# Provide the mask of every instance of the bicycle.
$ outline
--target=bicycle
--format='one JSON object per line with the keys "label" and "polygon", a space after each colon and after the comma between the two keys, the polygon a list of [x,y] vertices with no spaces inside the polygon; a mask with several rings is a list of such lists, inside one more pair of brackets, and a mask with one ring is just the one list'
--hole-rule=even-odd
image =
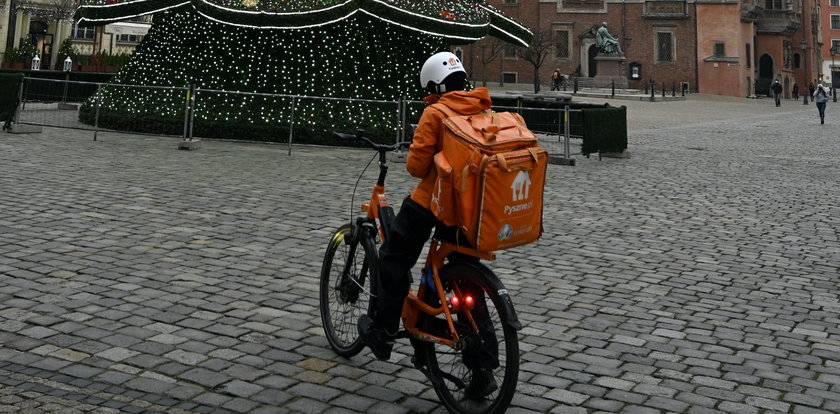
{"label": "bicycle", "polygon": [[[426,260],[417,290],[410,289],[402,310],[403,329],[397,334],[397,338],[409,338],[414,350],[413,365],[425,374],[445,408],[451,413],[500,413],[508,409],[518,382],[519,359],[518,330],[522,329],[508,292],[495,274],[478,259],[495,260],[494,253],[481,252],[446,239],[436,231],[429,245]],[[386,153],[398,149],[402,144],[388,145],[378,144],[364,137],[361,130],[354,134],[333,134],[337,138],[363,141],[378,153],[379,174],[369,201],[362,204],[363,215],[340,227],[332,236],[325,254],[321,272],[319,293],[321,318],[327,340],[337,355],[349,358],[361,352],[365,346],[358,334],[357,322],[362,313],[376,310],[377,280],[379,274],[377,245],[385,239],[395,215],[385,196],[385,179],[388,169]],[[491,374],[497,386],[487,395],[479,398],[465,394],[474,371]]]}

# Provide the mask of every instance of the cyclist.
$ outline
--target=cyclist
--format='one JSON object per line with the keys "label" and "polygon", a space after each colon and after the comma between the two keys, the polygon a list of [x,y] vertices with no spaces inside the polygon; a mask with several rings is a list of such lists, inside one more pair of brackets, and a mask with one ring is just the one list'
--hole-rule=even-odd
{"label": "cyclist", "polygon": [[[377,359],[386,360],[390,358],[395,336],[399,328],[403,304],[411,282],[411,272],[433,230],[439,223],[430,209],[432,190],[436,176],[433,158],[442,148],[441,138],[442,122],[447,116],[435,108],[427,107],[422,114],[409,149],[406,165],[409,174],[422,180],[404,201],[380,250],[380,273],[378,289],[377,306],[373,316],[363,315],[357,323],[361,337]],[[479,88],[469,91],[465,91],[467,74],[459,58],[450,52],[440,52],[427,59],[420,71],[420,84],[431,94],[423,100],[429,104],[442,103],[458,114],[473,114],[490,109],[491,101],[487,88]],[[475,367],[472,371],[472,378],[465,392],[468,397],[479,398],[492,393],[498,386],[487,368]]]}

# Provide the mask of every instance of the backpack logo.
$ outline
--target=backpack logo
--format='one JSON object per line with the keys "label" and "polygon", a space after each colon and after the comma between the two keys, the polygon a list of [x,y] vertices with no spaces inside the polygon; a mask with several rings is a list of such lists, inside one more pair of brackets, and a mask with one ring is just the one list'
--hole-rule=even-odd
{"label": "backpack logo", "polygon": [[529,195],[529,189],[531,185],[531,181],[529,176],[526,171],[520,171],[517,175],[513,181],[511,185],[512,195],[512,200],[514,202],[527,199]]}
{"label": "backpack logo", "polygon": [[[512,205],[504,205],[504,213],[508,215],[529,210],[533,205],[533,201],[528,201],[530,187],[532,183],[527,171],[521,170],[515,177],[511,185]],[[518,204],[514,203],[521,202]]]}
{"label": "backpack logo", "polygon": [[435,204],[437,207],[438,212],[442,212],[444,211],[444,207],[440,202],[440,198],[442,190],[442,185],[441,187],[440,182],[436,182],[434,187],[436,187],[437,191],[435,194],[434,190],[431,199],[431,203],[434,207]]}

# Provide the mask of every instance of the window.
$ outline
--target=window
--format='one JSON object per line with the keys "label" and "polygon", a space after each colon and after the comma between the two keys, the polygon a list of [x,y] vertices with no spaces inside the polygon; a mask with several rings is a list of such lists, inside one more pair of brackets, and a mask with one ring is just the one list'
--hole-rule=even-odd
{"label": "window", "polygon": [[783,40],[783,66],[786,68],[791,68],[793,63],[792,61],[793,51],[793,46],[792,42],[788,40]]}
{"label": "window", "polygon": [[830,6],[833,7],[840,7],[840,0],[830,0]]}
{"label": "window", "polygon": [[118,34],[117,37],[117,42],[124,43],[139,43],[142,41],[143,37],[142,35],[126,34]]}
{"label": "window", "polygon": [[152,15],[142,15],[144,16],[139,16],[130,18],[126,20],[127,22],[142,23],[151,23],[152,19]]}
{"label": "window", "polygon": [[840,14],[832,14],[830,17],[830,25],[831,29],[836,30],[840,30]]}
{"label": "window", "polygon": [[714,44],[714,48],[713,55],[716,57],[724,57],[726,56],[725,49],[725,43],[721,43],[719,42]]}
{"label": "window", "polygon": [[517,83],[517,73],[513,72],[504,72],[503,75],[503,82],[506,83]]}
{"label": "window", "polygon": [[570,46],[569,48],[570,32],[567,30],[557,30],[555,33],[556,37],[555,52],[555,57],[560,58],[566,58],[570,57]]}
{"label": "window", "polygon": [[752,58],[751,51],[751,44],[747,43],[746,45],[745,43],[746,50],[745,57],[746,63],[746,67],[749,68],[751,67]]}
{"label": "window", "polygon": [[515,5],[517,2],[517,0],[504,0],[504,4],[507,5]]}
{"label": "window", "polygon": [[516,59],[517,57],[517,51],[515,46],[504,46],[503,53],[503,58],[506,59]]}
{"label": "window", "polygon": [[782,0],[765,0],[765,9],[772,10],[780,10],[783,8],[783,4]]}
{"label": "window", "polygon": [[656,60],[659,62],[674,62],[673,49],[673,33],[669,32],[656,32]]}
{"label": "window", "polygon": [[72,38],[78,40],[93,40],[95,33],[95,27],[78,27],[77,23],[74,23],[71,30]]}

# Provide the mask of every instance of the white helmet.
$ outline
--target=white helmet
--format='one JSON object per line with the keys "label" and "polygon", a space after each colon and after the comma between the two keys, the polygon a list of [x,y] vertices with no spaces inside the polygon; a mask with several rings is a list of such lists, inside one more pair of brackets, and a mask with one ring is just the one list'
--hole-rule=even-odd
{"label": "white helmet", "polygon": [[[420,82],[422,87],[433,93],[441,94],[448,91],[463,89],[463,86],[457,88],[457,85],[462,84],[466,78],[467,74],[460,60],[455,54],[448,52],[441,52],[432,56],[424,63],[420,72]],[[447,85],[444,81],[454,73],[462,74],[449,79],[453,81],[457,79],[457,83]]]}

